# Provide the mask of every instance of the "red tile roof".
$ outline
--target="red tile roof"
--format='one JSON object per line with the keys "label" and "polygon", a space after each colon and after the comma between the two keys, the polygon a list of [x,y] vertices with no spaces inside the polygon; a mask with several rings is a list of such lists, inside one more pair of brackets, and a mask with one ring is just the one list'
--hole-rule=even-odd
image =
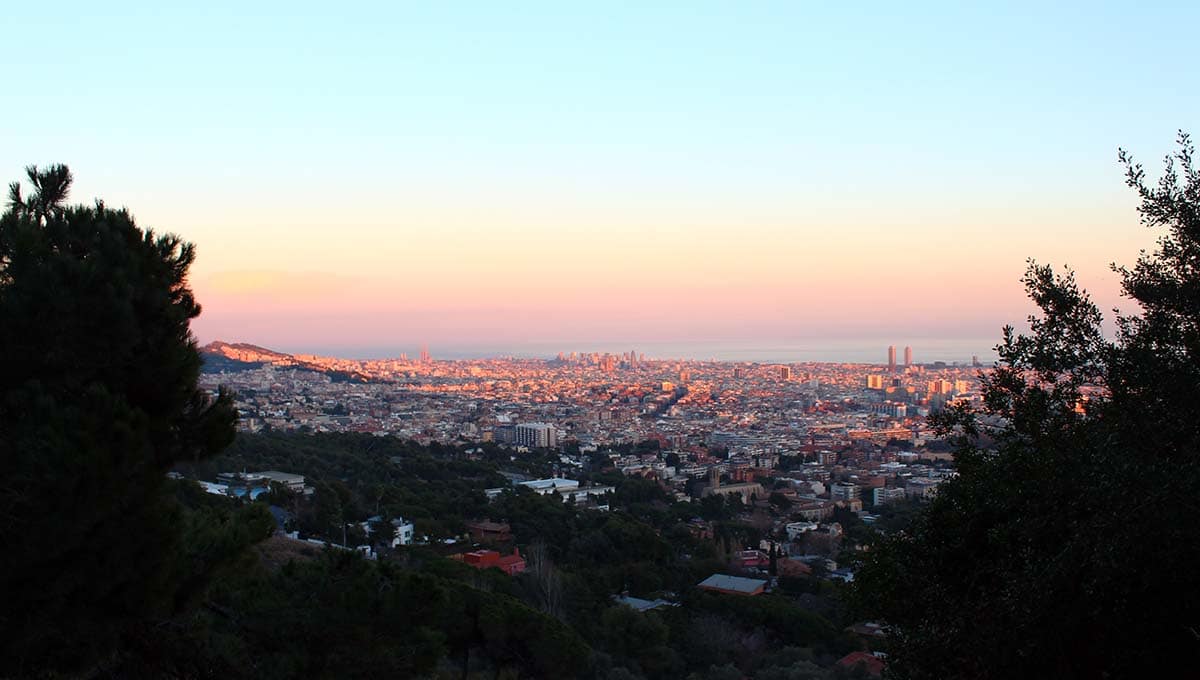
{"label": "red tile roof", "polygon": [[878,676],[882,674],[885,664],[881,659],[867,652],[861,651],[856,651],[848,654],[844,657],[836,662],[837,665],[848,669],[852,669],[860,663],[864,665],[868,673],[874,676]]}

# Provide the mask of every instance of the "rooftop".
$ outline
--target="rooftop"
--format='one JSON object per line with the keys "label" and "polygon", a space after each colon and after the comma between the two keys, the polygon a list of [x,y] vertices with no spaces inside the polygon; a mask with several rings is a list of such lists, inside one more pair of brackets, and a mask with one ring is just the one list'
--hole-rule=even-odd
{"label": "rooftop", "polygon": [[700,583],[698,587],[749,594],[753,594],[765,588],[768,581],[764,580],[720,574],[714,574]]}
{"label": "rooftop", "polygon": [[628,596],[614,596],[614,600],[619,603],[630,607],[640,612],[647,611],[661,607],[678,606],[678,604],[662,599],[649,600]]}

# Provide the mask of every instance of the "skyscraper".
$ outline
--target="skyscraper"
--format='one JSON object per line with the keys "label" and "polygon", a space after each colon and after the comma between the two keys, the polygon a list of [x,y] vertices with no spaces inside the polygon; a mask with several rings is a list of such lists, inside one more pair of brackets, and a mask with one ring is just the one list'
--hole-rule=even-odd
{"label": "skyscraper", "polygon": [[912,350],[911,346],[906,346],[904,349],[904,366],[911,366],[913,357],[912,354]]}
{"label": "skyscraper", "polygon": [[895,371],[896,367],[896,346],[888,346],[888,366],[890,371]]}
{"label": "skyscraper", "polygon": [[780,378],[785,381],[791,380],[792,376],[792,371],[791,367],[787,366],[780,366]]}

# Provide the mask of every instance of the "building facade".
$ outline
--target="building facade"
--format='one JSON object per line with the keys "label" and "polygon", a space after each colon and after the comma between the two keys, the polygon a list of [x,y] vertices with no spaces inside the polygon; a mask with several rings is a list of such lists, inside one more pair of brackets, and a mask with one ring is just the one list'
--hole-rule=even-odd
{"label": "building facade", "polygon": [[554,448],[557,444],[557,432],[555,426],[544,423],[528,423],[517,425],[514,432],[514,438],[517,445],[533,448]]}

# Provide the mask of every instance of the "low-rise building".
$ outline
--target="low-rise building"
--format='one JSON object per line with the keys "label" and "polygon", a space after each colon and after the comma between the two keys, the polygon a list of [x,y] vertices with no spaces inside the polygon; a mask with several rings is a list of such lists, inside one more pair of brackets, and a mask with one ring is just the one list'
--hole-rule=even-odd
{"label": "low-rise building", "polygon": [[736,567],[743,569],[755,569],[768,567],[770,563],[770,559],[768,555],[760,550],[748,550],[744,551],[739,551],[734,554],[732,562]]}
{"label": "low-rise building", "polygon": [[873,498],[872,500],[874,505],[884,505],[904,499],[906,494],[904,489],[896,488],[876,488],[872,490]]}
{"label": "low-rise building", "polygon": [[766,580],[719,574],[714,574],[698,584],[699,588],[710,591],[743,596],[753,596],[762,594],[765,590],[767,584]]}
{"label": "low-rise building", "polygon": [[525,571],[526,563],[519,550],[515,550],[511,555],[502,555],[498,552],[493,550],[479,550],[452,556],[451,557],[478,569],[497,568],[510,576]]}
{"label": "low-rise building", "polygon": [[506,522],[495,522],[487,520],[476,520],[465,523],[467,530],[473,541],[481,543],[497,543],[512,541],[510,525]]}
{"label": "low-rise building", "polygon": [[931,497],[937,492],[937,488],[941,481],[940,479],[911,479],[906,483],[905,492],[909,498],[926,498]]}
{"label": "low-rise building", "polygon": [[394,518],[391,522],[394,528],[394,534],[391,546],[394,548],[405,545],[412,545],[414,538],[415,526],[411,521],[407,521],[402,518]]}

